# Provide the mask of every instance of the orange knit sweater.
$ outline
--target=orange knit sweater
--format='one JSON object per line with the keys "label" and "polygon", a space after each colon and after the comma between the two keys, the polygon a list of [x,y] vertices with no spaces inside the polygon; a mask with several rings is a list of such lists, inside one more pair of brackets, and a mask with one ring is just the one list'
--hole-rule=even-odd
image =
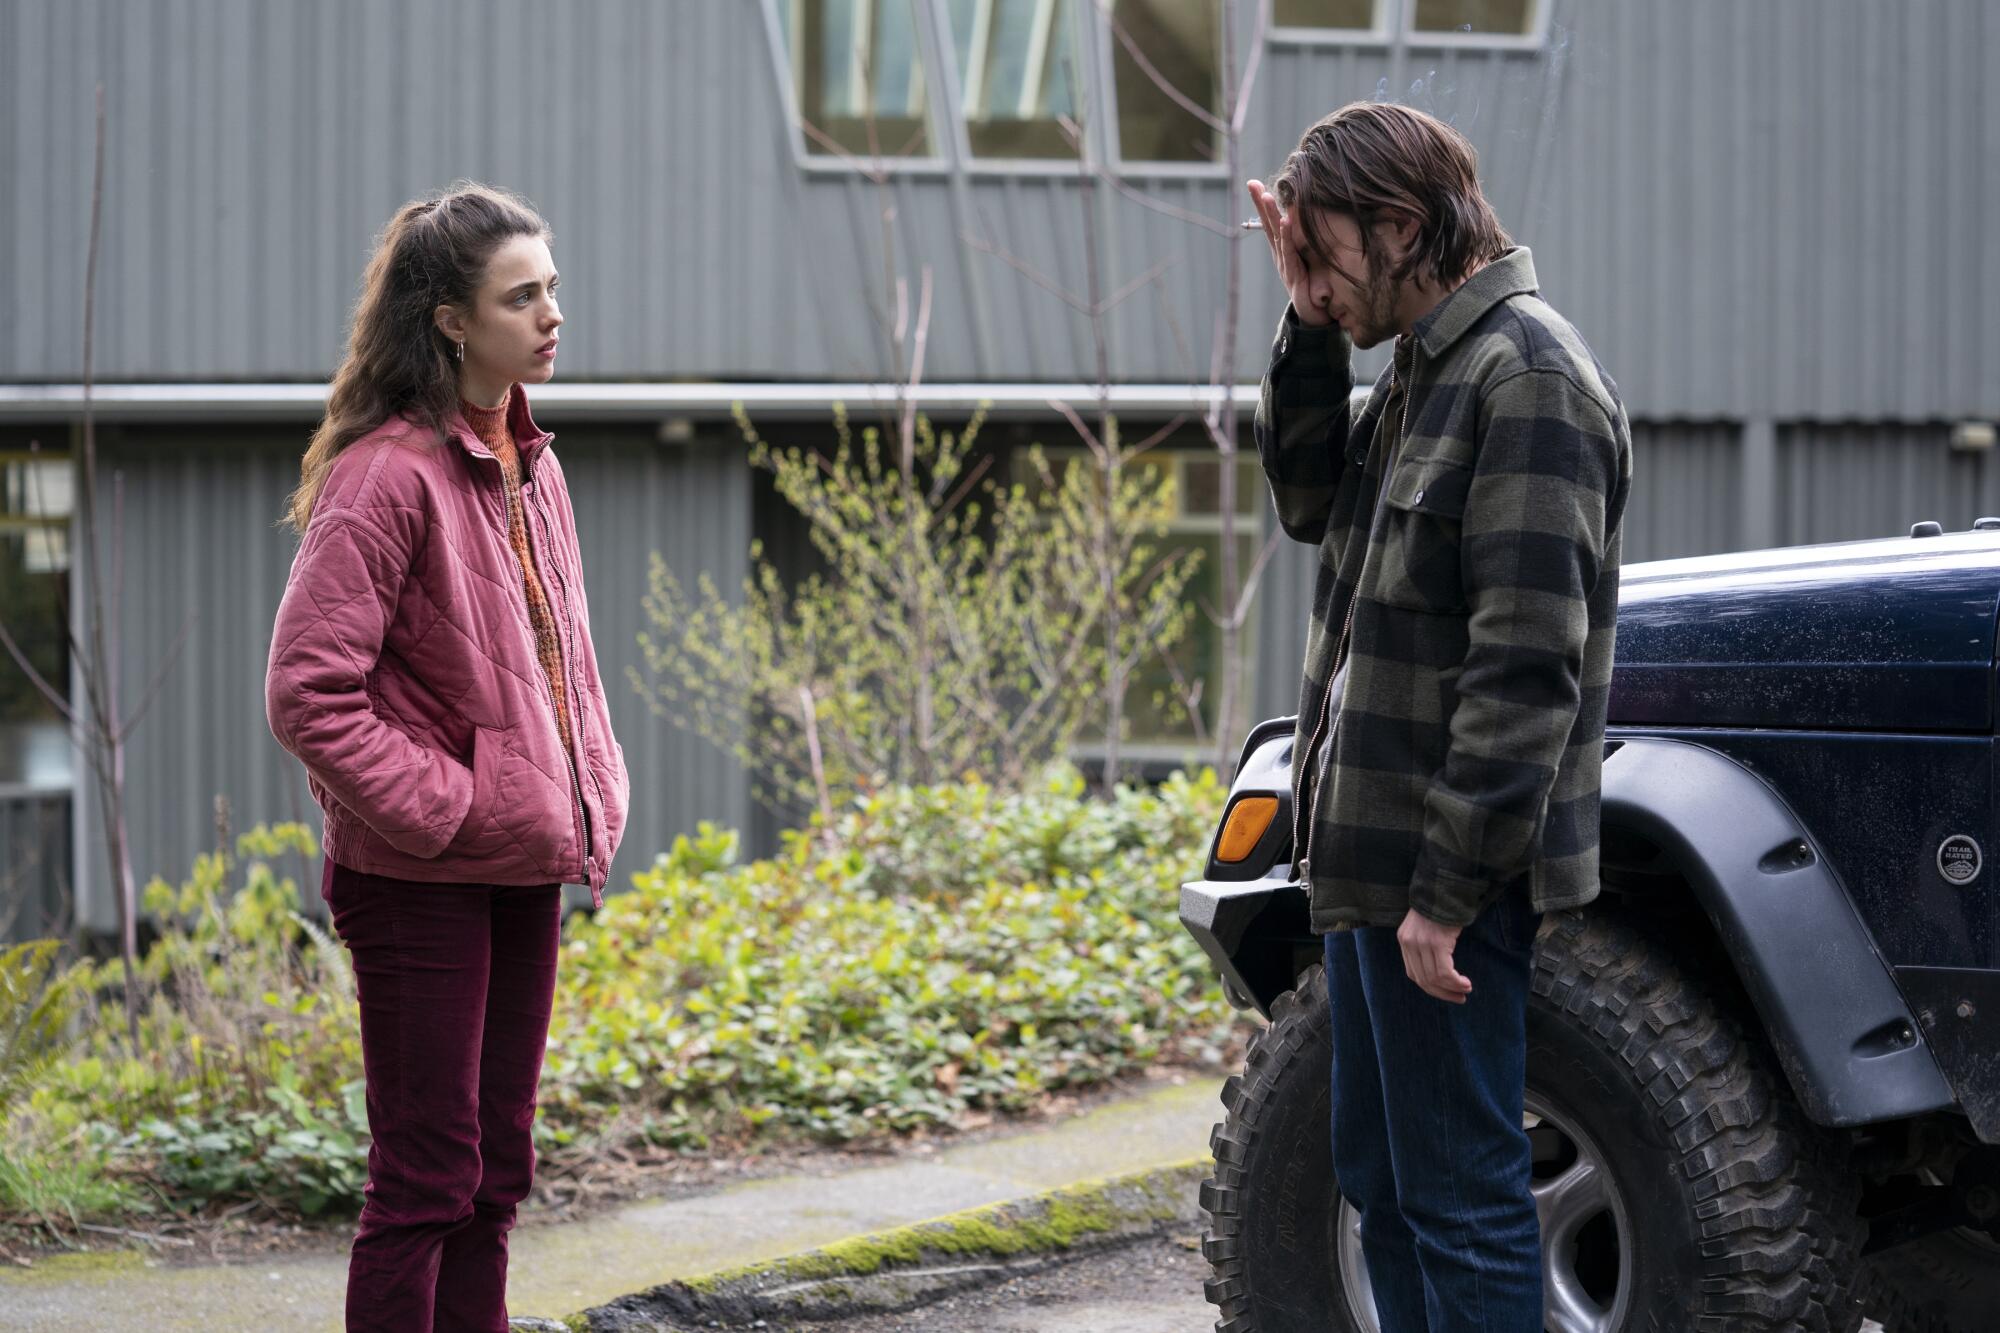
{"label": "orange knit sweater", "polygon": [[519,451],[506,420],[512,392],[510,387],[509,400],[496,409],[486,409],[461,400],[460,408],[468,424],[500,461],[505,489],[510,541],[522,571],[530,622],[533,628],[538,655],[550,685],[559,732],[567,750],[572,746],[560,640],[545,586],[537,572],[527,532],[522,490],[523,481]]}

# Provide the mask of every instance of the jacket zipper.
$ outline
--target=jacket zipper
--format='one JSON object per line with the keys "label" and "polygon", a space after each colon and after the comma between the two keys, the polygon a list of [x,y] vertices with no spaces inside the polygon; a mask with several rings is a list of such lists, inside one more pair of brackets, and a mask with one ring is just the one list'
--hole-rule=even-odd
{"label": "jacket zipper", "polygon": [[[1360,576],[1358,570],[1355,585],[1342,631],[1336,645],[1332,671],[1322,695],[1322,707],[1304,754],[1294,765],[1294,810],[1304,813],[1305,823],[1304,855],[1297,859],[1294,877],[1310,892],[1311,853],[1316,825],[1312,811],[1303,809],[1304,779],[1319,744],[1320,730],[1328,721],[1333,683],[1343,665],[1360,594]],[[1393,464],[1407,435],[1410,389],[1414,369],[1415,349],[1412,344],[1410,371],[1403,377],[1401,410],[1397,436],[1387,462]],[[1375,517],[1380,505],[1378,497],[1376,510],[1371,510],[1368,535],[1363,548],[1364,563],[1372,539]],[[1386,464],[1379,485],[1389,485],[1389,468]],[[1315,804],[1323,794],[1322,786],[1315,785]],[[1397,387],[1392,375],[1392,391]],[[1326,738],[1331,745],[1331,733]]]}
{"label": "jacket zipper", "polygon": [[[566,747],[570,761],[573,814],[581,839],[582,863],[584,877],[587,883],[591,870],[591,844],[588,814],[582,800],[574,746],[575,722],[572,721],[572,743]],[[502,483],[503,512],[511,529],[512,505],[503,474]],[[529,536],[532,556],[532,525],[527,519],[533,507],[526,505],[524,496],[524,532]],[[544,680],[551,711],[551,719],[555,720],[556,703],[552,686]],[[559,638],[559,649],[563,650],[564,688],[569,689],[567,651]],[[527,626],[532,644],[534,631],[530,612]],[[537,558],[537,569],[541,568],[544,562]],[[528,484],[524,472],[523,488]],[[525,609],[525,590],[523,596]]]}
{"label": "jacket zipper", "polygon": [[[570,758],[573,791],[584,839],[585,873],[587,879],[594,870],[591,827],[588,810],[581,798],[581,787],[587,767],[582,761],[584,712],[574,685],[571,646],[574,642],[573,603],[567,578],[557,564],[549,564],[562,593],[564,616],[558,629],[566,692],[572,704]],[[541,517],[544,530],[544,546],[548,544],[549,523],[546,509],[538,503],[533,507]],[[591,780],[602,806],[603,795],[593,776]],[[565,628],[570,631],[566,637],[562,632]]]}

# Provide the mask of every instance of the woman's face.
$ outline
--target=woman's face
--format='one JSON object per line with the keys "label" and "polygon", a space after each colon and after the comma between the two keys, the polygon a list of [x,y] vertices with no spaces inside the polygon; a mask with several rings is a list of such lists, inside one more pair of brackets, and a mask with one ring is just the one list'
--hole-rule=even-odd
{"label": "woman's face", "polygon": [[544,383],[553,375],[562,316],[557,301],[558,276],[547,244],[541,237],[515,236],[504,242],[493,255],[460,327],[465,348],[461,377],[466,398],[487,406],[503,400],[507,388],[514,383]]}

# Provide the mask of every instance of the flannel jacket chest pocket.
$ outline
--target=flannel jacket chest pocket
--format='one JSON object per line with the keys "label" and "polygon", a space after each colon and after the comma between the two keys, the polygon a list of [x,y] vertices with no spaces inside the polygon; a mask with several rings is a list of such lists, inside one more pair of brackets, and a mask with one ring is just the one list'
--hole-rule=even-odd
{"label": "flannel jacket chest pocket", "polygon": [[1386,604],[1433,614],[1461,613],[1467,608],[1461,566],[1461,527],[1472,478],[1469,461],[1448,455],[1401,457],[1387,480],[1383,504],[1375,598]]}

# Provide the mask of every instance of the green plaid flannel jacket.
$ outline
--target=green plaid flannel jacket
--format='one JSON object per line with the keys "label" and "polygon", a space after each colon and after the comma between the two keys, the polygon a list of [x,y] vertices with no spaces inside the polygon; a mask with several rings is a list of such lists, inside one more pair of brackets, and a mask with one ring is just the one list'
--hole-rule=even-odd
{"label": "green plaid flannel jacket", "polygon": [[[1303,327],[1288,309],[1263,384],[1254,434],[1283,530],[1321,548],[1293,754],[1296,855],[1308,884],[1314,930],[1398,924],[1410,908],[1444,925],[1468,925],[1499,892],[1520,887],[1540,911],[1581,905],[1597,895],[1602,741],[1612,669],[1623,515],[1631,481],[1630,429],[1614,384],[1573,327],[1541,300],[1529,250],[1518,246],[1482,268],[1417,323],[1359,411],[1350,410],[1350,341],[1337,327]],[[1329,686],[1344,655],[1347,671],[1338,707],[1328,706]]]}

